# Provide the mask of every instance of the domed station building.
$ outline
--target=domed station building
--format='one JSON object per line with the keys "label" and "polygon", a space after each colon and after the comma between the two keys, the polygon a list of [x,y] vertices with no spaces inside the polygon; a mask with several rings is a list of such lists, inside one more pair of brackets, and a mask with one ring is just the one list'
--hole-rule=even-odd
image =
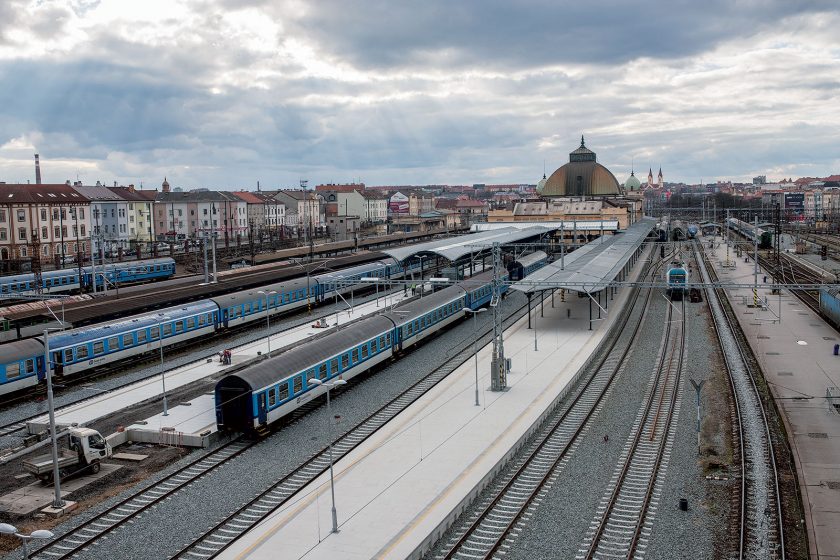
{"label": "domed station building", "polygon": [[637,192],[641,185],[633,173],[625,184],[633,188],[623,187],[608,168],[597,162],[596,153],[585,146],[585,140],[582,135],[580,146],[569,154],[569,161],[557,169],[548,177],[543,176],[536,186],[537,197],[516,203],[512,208],[490,211],[487,222],[541,223],[552,222],[575,223],[579,233],[588,239],[601,234],[601,221],[608,225],[610,230],[624,230],[642,217],[642,203],[639,198],[625,196],[629,192]]}

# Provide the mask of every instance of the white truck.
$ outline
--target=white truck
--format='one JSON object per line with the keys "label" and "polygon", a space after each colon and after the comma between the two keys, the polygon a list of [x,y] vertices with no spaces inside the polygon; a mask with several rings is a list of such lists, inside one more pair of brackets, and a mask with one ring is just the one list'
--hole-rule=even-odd
{"label": "white truck", "polygon": [[[83,472],[98,473],[100,469],[100,461],[112,455],[112,448],[97,430],[79,427],[70,429],[68,438],[69,448],[59,448],[58,455],[59,478],[63,479]],[[24,468],[44,482],[49,482],[53,476],[53,462],[51,452],[22,461]]]}

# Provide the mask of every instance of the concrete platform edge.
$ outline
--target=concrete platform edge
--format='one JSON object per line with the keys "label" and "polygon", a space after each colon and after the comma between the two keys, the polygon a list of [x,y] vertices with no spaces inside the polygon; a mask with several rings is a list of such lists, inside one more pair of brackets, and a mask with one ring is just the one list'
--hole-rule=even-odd
{"label": "concrete platform edge", "polygon": [[[493,467],[464,497],[457,505],[417,546],[407,557],[407,560],[419,560],[425,555],[438,539],[454,522],[457,518],[476,498],[492,480],[539,427],[548,415],[564,400],[586,370],[592,363],[594,355],[601,343],[617,328],[615,320],[610,319],[610,325],[601,332],[595,334],[574,356],[580,356],[582,351],[590,354],[579,367],[572,378],[551,403],[538,417],[510,449]],[[609,316],[613,318],[628,310],[626,308],[629,298],[626,294],[620,294],[616,313]],[[651,255],[640,256],[639,262],[646,261]],[[641,268],[633,273],[634,278],[638,278]]]}

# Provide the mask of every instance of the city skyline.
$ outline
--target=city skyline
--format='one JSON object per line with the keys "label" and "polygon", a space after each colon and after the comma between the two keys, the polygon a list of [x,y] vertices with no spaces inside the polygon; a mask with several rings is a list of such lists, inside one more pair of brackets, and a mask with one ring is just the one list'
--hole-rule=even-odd
{"label": "city skyline", "polygon": [[840,42],[835,35],[840,13],[823,1],[787,3],[767,1],[625,5],[619,2],[561,6],[554,2],[397,5],[369,1],[349,9],[338,3],[196,1],[125,3],[109,1],[71,0],[50,2],[11,1],[0,6],[0,73],[6,86],[0,96],[0,182],[34,182],[33,153],[40,153],[43,182],[122,183],[157,188],[165,175],[174,186],[230,189],[289,186],[304,178],[311,184],[357,180],[370,184],[534,183],[564,163],[582,135],[622,183],[634,164],[638,177],[662,168],[666,181],[687,182],[832,175],[840,170],[840,156],[832,133],[840,123]]}

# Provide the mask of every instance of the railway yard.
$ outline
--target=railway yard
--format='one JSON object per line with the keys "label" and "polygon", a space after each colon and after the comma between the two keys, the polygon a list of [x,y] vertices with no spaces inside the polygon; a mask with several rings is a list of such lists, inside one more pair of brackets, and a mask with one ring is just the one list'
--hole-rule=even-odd
{"label": "railway yard", "polygon": [[[31,559],[390,558],[456,559],[643,558],[653,559],[840,558],[840,391],[835,270],[840,240],[826,235],[804,238],[815,247],[829,245],[828,259],[794,253],[792,236],[783,240],[779,262],[743,222],[704,236],[677,221],[665,230],[647,218],[617,234],[559,249],[548,228],[505,230],[393,246],[370,244],[371,252],[332,257],[328,264],[261,264],[209,286],[171,280],[138,286],[101,298],[66,305],[65,318],[75,334],[99,327],[98,313],[119,327],[120,345],[100,347],[115,354],[106,365],[84,365],[89,352],[49,346],[55,370],[55,431],[91,428],[106,438],[108,453],[77,477],[61,472],[62,507],[57,507],[50,471],[35,479],[25,458],[51,450],[44,374],[33,372],[31,386],[5,390],[0,417],[0,520],[27,532],[49,528],[54,538],[28,543]],[[206,331],[164,344],[164,322],[140,328],[143,316],[162,317],[164,305],[201,306],[185,329],[205,327]],[[9,348],[34,348],[38,326],[57,317],[36,305],[14,311],[23,328],[0,344],[0,356],[17,356]],[[15,539],[1,539],[2,552],[18,558]]]}

